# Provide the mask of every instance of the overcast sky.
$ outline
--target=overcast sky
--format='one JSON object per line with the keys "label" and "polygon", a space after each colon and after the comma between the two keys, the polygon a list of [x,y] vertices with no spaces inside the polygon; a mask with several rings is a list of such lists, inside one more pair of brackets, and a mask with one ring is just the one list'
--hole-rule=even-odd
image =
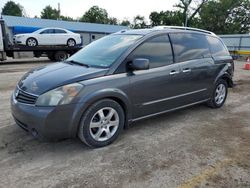
{"label": "overcast sky", "polygon": [[[96,5],[102,8],[105,8],[108,12],[109,16],[115,17],[121,20],[125,18],[132,20],[134,16],[139,15],[145,16],[147,20],[149,15],[152,11],[171,10],[173,9],[173,5],[177,4],[180,1],[176,0],[119,0],[13,0],[14,2],[19,3],[23,6],[26,12],[28,17],[34,17],[35,15],[40,16],[40,13],[46,5],[50,5],[54,8],[58,8],[58,2],[60,2],[61,10],[61,14],[65,16],[69,16],[75,18],[81,17],[85,11],[89,9],[92,6]],[[8,0],[1,0],[0,5],[1,9]]]}

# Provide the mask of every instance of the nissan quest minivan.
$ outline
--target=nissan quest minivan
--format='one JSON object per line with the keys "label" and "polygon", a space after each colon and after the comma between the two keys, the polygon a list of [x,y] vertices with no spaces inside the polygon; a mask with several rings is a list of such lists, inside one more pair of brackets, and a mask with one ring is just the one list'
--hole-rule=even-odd
{"label": "nissan quest minivan", "polygon": [[101,147],[112,143],[125,127],[138,120],[198,104],[204,103],[213,108],[220,108],[226,100],[228,87],[233,87],[232,79],[234,68],[233,60],[221,39],[212,32],[192,28],[178,27],[158,27],[151,29],[127,30],[106,36],[88,45],[65,61],[33,69],[24,75],[17,85],[11,97],[11,108],[14,119],[18,125],[38,138],[47,139],[59,139],[77,137],[87,145],[93,147]]}

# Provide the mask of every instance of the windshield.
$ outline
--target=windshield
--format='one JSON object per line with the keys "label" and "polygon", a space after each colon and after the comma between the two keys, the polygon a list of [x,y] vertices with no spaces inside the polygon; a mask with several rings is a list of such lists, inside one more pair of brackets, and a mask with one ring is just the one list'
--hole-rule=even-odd
{"label": "windshield", "polygon": [[46,29],[42,28],[40,29],[39,29],[33,32],[34,33],[39,33],[44,30]]}
{"label": "windshield", "polygon": [[141,35],[109,35],[107,36],[102,38],[98,40],[93,42],[85,47],[81,50],[66,60],[69,61],[73,61],[91,66],[104,67],[108,67],[118,59],[122,54],[126,50],[136,41],[142,37]]}

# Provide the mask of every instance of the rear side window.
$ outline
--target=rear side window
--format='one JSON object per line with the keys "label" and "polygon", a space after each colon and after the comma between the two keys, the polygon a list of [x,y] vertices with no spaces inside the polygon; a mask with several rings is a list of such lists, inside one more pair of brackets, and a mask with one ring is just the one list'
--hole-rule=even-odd
{"label": "rear side window", "polygon": [[210,56],[211,57],[209,49],[209,46],[206,39],[204,35],[200,34],[186,33],[172,33],[174,34],[170,34],[170,38],[171,38],[175,55],[176,61],[178,62],[189,61],[187,60],[198,59],[208,57]]}
{"label": "rear side window", "polygon": [[64,34],[62,33],[66,33],[66,31],[59,29],[55,29],[54,32],[58,34],[60,33]]}
{"label": "rear side window", "polygon": [[150,63],[150,68],[154,68],[164,66],[173,63],[173,58],[171,46],[169,39],[167,35],[162,35],[150,39],[145,42],[138,47],[132,52],[131,56],[133,59],[136,58],[144,58],[149,59]]}
{"label": "rear side window", "polygon": [[210,50],[213,56],[226,56],[230,55],[228,51],[224,45],[218,38],[208,36],[206,37],[210,46]]}

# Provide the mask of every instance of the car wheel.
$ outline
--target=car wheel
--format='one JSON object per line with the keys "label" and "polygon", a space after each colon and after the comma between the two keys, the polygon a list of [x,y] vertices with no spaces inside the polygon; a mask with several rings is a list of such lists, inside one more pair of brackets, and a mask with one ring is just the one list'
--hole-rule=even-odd
{"label": "car wheel", "polygon": [[59,51],[55,53],[54,56],[54,60],[57,61],[64,61],[68,58],[68,54],[64,51]]}
{"label": "car wheel", "polygon": [[78,136],[82,142],[86,144],[91,147],[102,147],[111,144],[118,136],[124,127],[125,117],[123,109],[116,101],[108,99],[104,99],[97,102],[90,106],[83,116],[80,124],[78,132]]}
{"label": "car wheel", "polygon": [[214,89],[212,98],[208,101],[207,105],[212,108],[218,108],[222,107],[225,102],[225,101],[227,97],[228,89],[228,85],[226,81],[222,79],[220,79],[216,84]]}
{"label": "car wheel", "polygon": [[67,44],[67,46],[72,47],[76,45],[76,43],[74,39],[68,39]]}
{"label": "car wheel", "polygon": [[26,45],[32,47],[39,45],[38,44],[37,40],[34,38],[28,38],[26,42]]}
{"label": "car wheel", "polygon": [[49,55],[48,53],[48,57],[51,61],[55,61],[55,54],[54,53],[50,53]]}

